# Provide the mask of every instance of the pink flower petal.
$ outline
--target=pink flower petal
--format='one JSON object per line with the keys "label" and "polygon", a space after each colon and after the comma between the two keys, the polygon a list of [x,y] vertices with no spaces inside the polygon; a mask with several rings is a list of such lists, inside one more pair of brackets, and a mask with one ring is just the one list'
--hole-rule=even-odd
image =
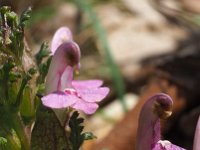
{"label": "pink flower petal", "polygon": [[109,92],[109,88],[105,87],[95,88],[89,88],[85,87],[85,88],[76,89],[76,90],[82,99],[88,102],[100,102],[102,100],[107,96]]}
{"label": "pink flower petal", "polygon": [[58,47],[63,43],[70,41],[72,41],[72,34],[69,28],[65,27],[62,27],[58,29],[55,33],[51,43],[51,49],[52,55],[53,55]]}
{"label": "pink flower petal", "polygon": [[77,109],[83,111],[84,113],[89,115],[90,114],[96,113],[94,112],[97,110],[98,106],[96,103],[91,103],[85,102],[85,101],[80,99],[80,100],[76,102],[76,103],[71,106],[75,109]]}
{"label": "pink flower petal", "polygon": [[185,150],[185,149],[175,145],[168,141],[161,141],[161,140],[157,142],[155,146],[152,150]]}
{"label": "pink flower petal", "polygon": [[200,117],[199,117],[196,128],[195,135],[194,139],[193,150],[199,150],[200,146],[199,141],[200,143]]}
{"label": "pink flower petal", "polygon": [[73,81],[72,82],[72,86],[77,89],[88,87],[89,88],[95,88],[100,87],[103,83],[103,81],[101,80],[75,80]]}
{"label": "pink flower petal", "polygon": [[[67,66],[69,66],[73,67],[79,64],[80,54],[80,50],[76,43],[72,42],[67,42],[69,43],[64,43],[59,46],[54,55],[50,64],[48,72],[46,81],[45,90],[46,94],[48,94],[55,91],[59,91],[61,88],[61,77],[65,70]],[[63,83],[66,84],[66,81]]]}
{"label": "pink flower petal", "polygon": [[55,72],[51,72],[52,68],[50,68],[47,75],[45,89],[45,94],[49,94],[54,91],[57,91],[59,86],[60,80],[60,74]]}
{"label": "pink flower petal", "polygon": [[67,66],[62,75],[61,74],[60,87],[58,88],[61,88],[57,90],[62,91],[63,91],[67,88],[71,88],[72,87],[71,82],[72,84],[73,74],[73,68],[71,66]]}
{"label": "pink flower petal", "polygon": [[75,103],[75,102],[79,100],[76,96],[72,95],[68,95],[63,92],[53,92],[55,93],[48,94],[48,95],[41,98],[43,105],[47,106],[48,107],[57,109],[61,108],[65,108],[70,106]]}

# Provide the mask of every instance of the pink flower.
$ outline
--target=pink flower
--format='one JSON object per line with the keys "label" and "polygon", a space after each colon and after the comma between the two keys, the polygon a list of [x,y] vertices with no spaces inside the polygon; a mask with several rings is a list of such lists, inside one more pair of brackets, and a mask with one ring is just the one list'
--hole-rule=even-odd
{"label": "pink flower", "polygon": [[[185,149],[175,145],[170,142],[166,140],[161,140],[160,125],[160,118],[165,119],[171,115],[172,111],[171,112],[173,102],[171,98],[167,95],[162,93],[159,93],[149,98],[144,105],[140,113],[138,131],[136,139],[136,150],[185,150]],[[200,117],[199,117],[196,129],[194,141],[193,150],[200,150],[199,142],[200,140]]]}
{"label": "pink flower", "polygon": [[173,104],[172,100],[168,95],[161,93],[159,93],[154,96],[150,97],[144,105],[140,113],[139,121],[138,130],[136,141],[136,150],[183,150],[185,149],[175,145],[174,145],[168,141],[162,141],[161,139],[160,126],[160,118],[165,119],[171,115],[172,111],[172,104]]}
{"label": "pink flower", "polygon": [[[46,106],[55,109],[60,109],[70,107],[83,111],[87,114],[91,114],[95,112],[98,107],[96,103],[101,101],[109,92],[109,88],[105,87],[99,87],[104,83],[100,80],[93,80],[77,81],[73,80],[73,69],[80,68],[80,62],[79,64],[80,56],[80,51],[79,47],[76,43],[72,41],[71,31],[67,28],[63,27],[57,31],[54,36],[52,43],[52,53],[54,53],[50,66],[47,76],[46,85],[46,96],[42,97],[42,103]],[[54,111],[60,119],[63,113],[62,111]],[[58,36],[60,35],[70,40],[59,41],[63,37]],[[54,47],[56,49],[54,52]]]}
{"label": "pink flower", "polygon": [[45,106],[50,107],[56,109],[58,109],[70,107],[80,110],[87,114],[92,114],[97,110],[98,106],[96,103],[101,101],[108,94],[109,90],[107,87],[99,87],[104,83],[100,80],[90,80],[80,81],[72,80],[73,76],[73,70],[71,67],[67,67],[64,72],[61,78],[61,89],[58,91],[56,91],[47,95],[42,98],[42,101]]}

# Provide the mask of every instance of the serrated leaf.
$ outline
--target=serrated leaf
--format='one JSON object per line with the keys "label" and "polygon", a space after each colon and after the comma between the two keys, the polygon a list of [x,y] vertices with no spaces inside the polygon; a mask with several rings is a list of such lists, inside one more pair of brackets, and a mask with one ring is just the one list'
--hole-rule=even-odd
{"label": "serrated leaf", "polygon": [[82,124],[84,120],[83,118],[78,118],[79,116],[79,114],[76,110],[72,115],[69,122],[69,126],[71,129],[71,131],[69,139],[72,145],[72,149],[75,150],[79,150],[79,149],[82,144],[84,140],[83,135],[82,137],[82,132],[84,127],[80,124]]}
{"label": "serrated leaf", "polygon": [[94,133],[88,132],[82,133],[82,132],[84,128],[85,127],[81,124],[84,122],[84,119],[79,117],[79,114],[76,110],[72,115],[69,121],[69,126],[71,130],[71,132],[69,138],[70,141],[72,146],[72,150],[79,150],[85,139],[86,140],[90,140],[95,138],[97,137],[92,134]]}
{"label": "serrated leaf", "polygon": [[38,65],[40,75],[39,76],[37,82],[39,84],[43,83],[48,72],[48,71],[52,57],[49,57],[47,61],[43,63],[39,64],[39,67]]}
{"label": "serrated leaf", "polygon": [[24,76],[21,82],[21,84],[17,95],[16,100],[14,104],[15,108],[18,108],[20,106],[22,99],[22,98],[24,91],[25,88],[28,83],[29,79],[30,81],[32,77],[35,72],[36,72],[34,68],[29,69],[28,71]]}
{"label": "serrated leaf", "polygon": [[30,18],[30,15],[32,10],[31,7],[27,7],[29,8],[23,12],[20,18],[20,24],[19,25],[23,28],[25,26],[26,20],[27,22]]}
{"label": "serrated leaf", "polygon": [[48,56],[49,56],[50,53],[48,49],[48,44],[46,43],[42,43],[42,44],[38,53],[35,55],[36,61],[38,65],[42,62],[43,58],[44,58]]}

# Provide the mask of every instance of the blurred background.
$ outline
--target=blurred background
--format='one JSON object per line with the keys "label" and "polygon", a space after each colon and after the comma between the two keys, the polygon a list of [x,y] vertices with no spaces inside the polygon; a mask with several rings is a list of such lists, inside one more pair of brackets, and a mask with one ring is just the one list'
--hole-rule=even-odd
{"label": "blurred background", "polygon": [[133,150],[135,145],[135,140],[137,129],[138,117],[141,107],[148,97],[158,92],[163,92],[169,94],[174,100],[173,114],[169,119],[162,121],[162,127],[163,139],[169,140],[173,143],[188,149],[192,149],[193,139],[195,129],[198,117],[200,113],[200,8],[200,2],[196,0],[95,0],[16,0],[0,0],[0,6],[6,5],[11,6],[13,10],[20,14],[31,5],[33,10],[30,21],[28,22],[26,30],[26,37],[33,56],[39,49],[41,44],[44,42],[50,43],[53,35],[57,28],[64,26],[68,26],[72,31],[74,35],[74,39],[79,45],[82,53],[80,74],[75,77],[77,79],[101,79],[105,81],[104,85],[109,87],[111,91],[109,95],[104,101],[100,103],[100,108],[97,113],[91,116],[86,116],[85,130],[93,132],[98,138],[84,143],[83,150]]}

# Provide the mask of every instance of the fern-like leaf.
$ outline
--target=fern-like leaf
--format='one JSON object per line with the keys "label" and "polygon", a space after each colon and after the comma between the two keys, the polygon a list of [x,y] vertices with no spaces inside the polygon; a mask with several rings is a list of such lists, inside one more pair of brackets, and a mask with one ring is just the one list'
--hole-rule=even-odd
{"label": "fern-like leaf", "polygon": [[91,132],[87,132],[83,133],[82,132],[84,128],[85,127],[81,124],[84,122],[84,119],[79,117],[79,114],[76,110],[72,115],[69,122],[69,126],[71,130],[71,132],[69,138],[70,141],[72,146],[72,150],[79,150],[79,149],[83,143],[85,141],[83,140],[88,140],[96,138]]}

